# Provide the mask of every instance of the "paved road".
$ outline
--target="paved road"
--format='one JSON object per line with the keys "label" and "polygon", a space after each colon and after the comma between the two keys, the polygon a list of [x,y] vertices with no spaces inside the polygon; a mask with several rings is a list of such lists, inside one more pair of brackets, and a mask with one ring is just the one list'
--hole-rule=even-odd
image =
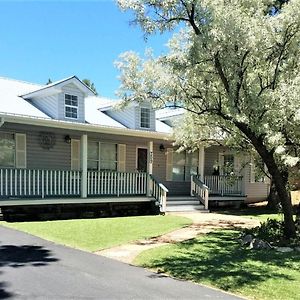
{"label": "paved road", "polygon": [[191,283],[172,279],[129,265],[96,255],[55,244],[30,235],[0,226],[0,299],[239,299],[239,298],[205,287]]}

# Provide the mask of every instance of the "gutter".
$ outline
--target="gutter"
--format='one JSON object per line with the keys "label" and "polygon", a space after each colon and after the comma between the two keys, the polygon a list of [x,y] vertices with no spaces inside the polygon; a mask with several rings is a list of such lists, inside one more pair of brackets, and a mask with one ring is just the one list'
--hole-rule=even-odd
{"label": "gutter", "polygon": [[[0,114],[0,128],[4,123],[4,115],[5,117],[5,122],[30,125],[43,126],[53,128],[67,129],[71,130],[87,132],[102,133],[135,137],[151,138],[154,139],[172,140],[172,134],[158,132],[138,130],[125,128],[120,128],[105,126],[83,123],[75,123],[66,121],[50,119],[45,119],[37,117],[28,117],[10,114]],[[1,126],[1,121],[3,123]]]}

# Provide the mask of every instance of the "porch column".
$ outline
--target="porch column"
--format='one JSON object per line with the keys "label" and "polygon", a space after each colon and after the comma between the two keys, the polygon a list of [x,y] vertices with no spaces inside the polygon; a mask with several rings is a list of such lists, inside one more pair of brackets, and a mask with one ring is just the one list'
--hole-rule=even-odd
{"label": "porch column", "polygon": [[149,174],[153,174],[153,141],[149,141],[151,142],[148,142],[148,167],[147,169]]}
{"label": "porch column", "polygon": [[[153,141],[149,141],[148,144],[148,155],[147,159],[148,163],[147,170],[149,175],[152,175],[153,173]],[[150,196],[151,196],[152,184],[152,180],[148,180],[147,191],[147,195]]]}
{"label": "porch column", "polygon": [[204,179],[204,172],[205,156],[205,150],[204,146],[200,145],[199,148],[199,167],[198,165],[199,171],[199,175],[201,180],[203,181]]}
{"label": "porch column", "polygon": [[81,178],[81,197],[83,198],[87,198],[87,134],[85,134],[81,136],[81,173],[82,171]]}

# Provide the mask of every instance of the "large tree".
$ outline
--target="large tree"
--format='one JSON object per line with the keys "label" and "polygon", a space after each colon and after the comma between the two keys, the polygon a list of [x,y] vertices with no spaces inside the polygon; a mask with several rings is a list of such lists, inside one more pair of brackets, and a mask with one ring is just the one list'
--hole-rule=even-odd
{"label": "large tree", "polygon": [[185,122],[184,140],[198,141],[203,135],[214,128],[217,134],[221,128],[223,137],[233,144],[254,150],[266,165],[274,183],[283,208],[286,237],[295,236],[295,225],[293,219],[291,199],[288,184],[289,169],[299,163],[300,83],[300,68],[299,64],[300,50],[300,1],[290,1],[267,15],[266,9],[279,1],[247,0],[170,0],[166,1],[154,0],[118,0],[119,6],[124,10],[132,10],[135,17],[135,23],[140,25],[146,34],[176,29],[173,37],[169,42],[169,53],[155,58],[149,50],[143,58],[132,52],[122,54],[117,65],[121,71],[121,87],[120,92],[125,102],[150,100],[158,107],[169,105],[182,106],[189,112],[187,117],[190,122]]}

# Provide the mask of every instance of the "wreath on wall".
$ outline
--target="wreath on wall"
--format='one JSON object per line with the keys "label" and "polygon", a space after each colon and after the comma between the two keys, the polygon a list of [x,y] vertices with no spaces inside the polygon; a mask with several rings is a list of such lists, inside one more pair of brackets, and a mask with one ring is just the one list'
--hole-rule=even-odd
{"label": "wreath on wall", "polygon": [[47,149],[48,150],[54,147],[54,146],[56,142],[55,134],[50,132],[41,132],[39,136],[40,144],[40,145],[43,149]]}

